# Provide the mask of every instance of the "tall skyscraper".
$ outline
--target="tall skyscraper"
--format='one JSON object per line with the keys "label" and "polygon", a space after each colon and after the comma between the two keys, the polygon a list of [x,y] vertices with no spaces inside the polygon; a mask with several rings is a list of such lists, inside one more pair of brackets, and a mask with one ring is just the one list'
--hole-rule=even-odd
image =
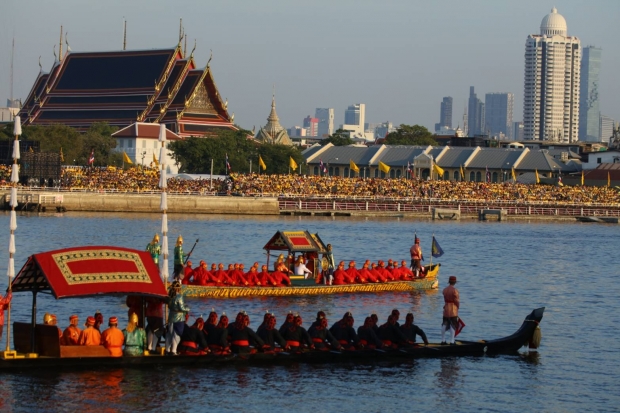
{"label": "tall skyscraper", "polygon": [[600,115],[600,127],[599,125],[600,133],[600,137],[599,141],[609,143],[612,136],[615,123],[614,119],[604,115]]}
{"label": "tall skyscraper", "polygon": [[445,127],[452,130],[452,115],[453,97],[444,97],[440,105],[440,118],[439,122],[435,124],[435,130],[436,132]]}
{"label": "tall skyscraper", "polygon": [[587,46],[582,49],[582,57],[580,71],[580,93],[579,116],[579,137],[580,141],[598,142],[600,138],[600,118],[599,95],[599,75],[600,71],[602,50],[593,46]]}
{"label": "tall skyscraper", "polygon": [[355,125],[360,126],[363,130],[365,121],[365,104],[358,104],[350,105],[345,112],[344,124],[349,125]]}
{"label": "tall skyscraper", "polygon": [[513,125],[512,140],[517,141],[521,141],[524,139],[523,122],[513,122]]}
{"label": "tall skyscraper", "polygon": [[474,91],[474,86],[471,86],[468,104],[468,130],[469,136],[481,135],[486,134],[485,123],[484,102],[483,104]]}
{"label": "tall skyscraper", "polygon": [[514,95],[511,93],[487,93],[485,96],[485,125],[484,129],[489,132],[491,136],[498,136],[501,134],[510,139],[512,138],[513,115],[514,103]]}
{"label": "tall skyscraper", "polygon": [[580,67],[581,55],[579,38],[567,36],[567,21],[554,8],[541,22],[539,35],[533,34],[529,35],[526,41],[524,88],[524,139],[529,140],[547,140],[563,142],[576,142],[579,138],[579,109]]}
{"label": "tall skyscraper", "polygon": [[322,138],[330,136],[334,133],[334,108],[316,108],[315,114],[315,118],[319,119],[318,127],[317,136]]}
{"label": "tall skyscraper", "polygon": [[319,119],[317,118],[313,118],[308,115],[304,120],[303,123],[303,127],[307,129],[307,133],[306,136],[316,137],[318,134],[318,127]]}

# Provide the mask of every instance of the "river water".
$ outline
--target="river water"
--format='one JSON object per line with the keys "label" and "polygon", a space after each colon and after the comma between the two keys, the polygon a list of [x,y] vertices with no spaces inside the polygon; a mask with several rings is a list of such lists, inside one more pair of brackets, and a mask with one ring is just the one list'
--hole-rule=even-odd
{"label": "river water", "polygon": [[[394,364],[353,364],[250,367],[127,369],[70,372],[38,371],[0,373],[0,411],[151,411],[156,410],[181,411],[244,412],[248,411],[375,412],[419,410],[439,412],[472,411],[619,411],[620,355],[616,316],[619,308],[618,225],[525,221],[514,222],[442,221],[367,218],[192,216],[169,215],[170,246],[179,234],[184,235],[186,251],[199,239],[192,258],[215,262],[265,263],[263,247],[276,230],[310,230],[334,246],[336,260],[407,259],[415,230],[421,239],[427,264],[430,259],[430,244],[433,233],[446,253],[441,259],[440,288],[446,286],[448,275],[458,275],[462,317],[467,325],[459,337],[465,340],[491,339],[513,334],[533,308],[547,307],[541,324],[543,339],[538,355],[524,352],[514,355],[419,360]],[[249,312],[253,329],[259,325],[265,310],[275,311],[279,324],[289,310],[301,313],[307,328],[318,310],[325,310],[331,323],[352,310],[358,326],[365,316],[376,311],[383,323],[392,309],[415,313],[416,322],[433,341],[439,341],[443,300],[439,291],[317,297],[216,300],[187,299],[193,317],[207,314],[212,307],[233,316],[242,309]],[[158,214],[65,214],[26,214],[18,216],[16,267],[20,268],[30,253],[79,245],[115,245],[143,249],[160,227]],[[127,313],[123,300],[117,297],[60,300],[38,295],[39,323],[45,311],[57,314],[61,328],[67,327],[69,314],[77,313],[82,321],[99,309],[106,318],[115,314],[124,328]],[[12,321],[30,321],[31,294],[16,294],[13,302]],[[0,215],[0,231],[4,228],[8,245],[8,214]],[[6,263],[8,254],[4,248],[0,262]],[[0,288],[6,288],[7,279],[2,278]]]}

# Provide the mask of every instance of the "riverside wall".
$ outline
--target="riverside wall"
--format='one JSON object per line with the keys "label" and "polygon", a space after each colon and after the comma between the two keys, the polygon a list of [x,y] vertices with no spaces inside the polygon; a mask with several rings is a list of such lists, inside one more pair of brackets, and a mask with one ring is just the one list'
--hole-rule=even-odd
{"label": "riverside wall", "polygon": [[[31,193],[18,191],[18,200],[20,206],[27,205],[24,209],[28,209],[28,202],[31,206],[40,205],[48,212],[54,211],[59,207],[67,211],[112,212],[160,212],[161,194],[96,193],[92,192],[41,192]],[[278,215],[280,212],[277,198],[222,196],[201,196],[167,195],[167,212],[174,213],[234,214],[257,215]],[[6,193],[4,199],[6,205],[8,197]]]}

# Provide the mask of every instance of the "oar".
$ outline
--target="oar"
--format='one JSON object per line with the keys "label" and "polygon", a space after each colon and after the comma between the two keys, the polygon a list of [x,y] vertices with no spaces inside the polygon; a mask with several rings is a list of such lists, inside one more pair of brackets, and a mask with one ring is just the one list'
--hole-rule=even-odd
{"label": "oar", "polygon": [[187,258],[185,259],[184,264],[188,263],[187,262],[187,261],[193,252],[195,248],[195,247],[199,241],[199,239],[196,239],[196,240],[192,248],[188,254],[187,253]]}

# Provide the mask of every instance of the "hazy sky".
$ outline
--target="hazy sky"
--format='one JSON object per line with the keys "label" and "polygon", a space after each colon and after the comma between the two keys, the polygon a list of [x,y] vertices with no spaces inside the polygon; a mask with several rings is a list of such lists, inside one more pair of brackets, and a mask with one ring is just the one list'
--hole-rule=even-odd
{"label": "hazy sky", "polygon": [[524,46],[528,34],[538,33],[541,20],[554,5],[567,21],[569,35],[578,36],[583,44],[603,48],[600,95],[602,113],[620,121],[620,83],[618,76],[620,65],[620,0],[573,0],[549,1],[529,0],[497,1],[468,0],[416,1],[317,0],[305,2],[283,0],[237,1],[178,0],[164,2],[125,0],[88,1],[84,0],[28,1],[3,0],[0,6],[0,107],[10,95],[10,69],[11,41],[15,35],[14,97],[25,99],[39,70],[38,61],[40,55],[45,72],[49,70],[53,62],[52,46],[58,42],[61,23],[67,33],[72,51],[121,50],[123,18],[128,20],[127,49],[172,48],[177,42],[180,17],[188,35],[188,49],[197,40],[195,59],[199,67],[206,66],[211,48],[213,52],[212,70],[221,95],[229,100],[229,110],[235,113],[235,122],[248,129],[264,125],[270,110],[272,85],[276,85],[277,112],[284,127],[301,125],[304,116],[313,115],[316,107],[334,107],[336,126],[344,122],[344,111],[350,103],[366,103],[366,121],[420,124],[432,129],[439,118],[439,105],[443,96],[454,97],[453,124],[460,124],[470,85],[475,86],[479,99],[489,92],[511,92],[515,94],[515,121],[522,119],[524,64]]}

